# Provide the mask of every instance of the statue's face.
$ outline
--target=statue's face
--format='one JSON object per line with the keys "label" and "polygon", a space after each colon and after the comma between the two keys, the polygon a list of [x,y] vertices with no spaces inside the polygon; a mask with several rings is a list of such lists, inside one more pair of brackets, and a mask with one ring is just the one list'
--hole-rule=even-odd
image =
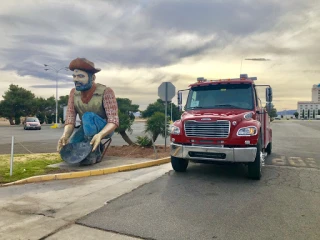
{"label": "statue's face", "polygon": [[92,75],[82,70],[76,69],[73,71],[73,80],[75,84],[76,90],[79,91],[84,91],[89,90],[92,86]]}

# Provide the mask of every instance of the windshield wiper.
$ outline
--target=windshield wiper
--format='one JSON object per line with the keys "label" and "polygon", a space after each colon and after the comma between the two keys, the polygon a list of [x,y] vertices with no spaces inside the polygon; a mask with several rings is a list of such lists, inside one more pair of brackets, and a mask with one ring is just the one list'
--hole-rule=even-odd
{"label": "windshield wiper", "polygon": [[234,105],[228,104],[219,104],[217,105],[212,106],[215,107],[227,107],[239,109],[244,109],[242,108]]}

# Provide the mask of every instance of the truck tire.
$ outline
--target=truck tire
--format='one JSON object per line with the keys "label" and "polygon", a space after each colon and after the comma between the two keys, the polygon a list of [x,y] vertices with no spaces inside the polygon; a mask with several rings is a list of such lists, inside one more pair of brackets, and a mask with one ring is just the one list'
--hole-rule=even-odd
{"label": "truck tire", "polygon": [[189,161],[185,159],[175,157],[171,156],[171,164],[173,168],[176,172],[185,172],[188,166]]}
{"label": "truck tire", "polygon": [[248,164],[248,177],[255,180],[260,180],[261,176],[261,169],[262,165],[261,160],[261,138],[260,136],[258,142],[257,147],[257,151],[255,159],[255,161]]}
{"label": "truck tire", "polygon": [[266,151],[269,156],[272,152],[272,142],[270,142],[267,147],[266,150]]}

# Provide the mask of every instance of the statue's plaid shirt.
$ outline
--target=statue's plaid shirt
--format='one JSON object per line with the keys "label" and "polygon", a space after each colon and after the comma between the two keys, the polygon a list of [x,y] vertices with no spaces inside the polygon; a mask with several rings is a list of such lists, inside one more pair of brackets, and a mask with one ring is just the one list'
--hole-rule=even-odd
{"label": "statue's plaid shirt", "polygon": [[[108,119],[108,123],[113,123],[119,126],[118,107],[114,92],[111,88],[107,87],[104,92],[103,103],[106,115]],[[76,119],[76,111],[74,107],[74,96],[75,88],[73,88],[70,92],[67,110],[66,117],[65,125],[69,124],[73,124],[74,126]]]}

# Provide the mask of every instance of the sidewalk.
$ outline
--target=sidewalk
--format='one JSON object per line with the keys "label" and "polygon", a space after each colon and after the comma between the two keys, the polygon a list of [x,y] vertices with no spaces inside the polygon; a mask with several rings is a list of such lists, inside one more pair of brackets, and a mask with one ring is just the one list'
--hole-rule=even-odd
{"label": "sidewalk", "polygon": [[114,173],[134,170],[144,168],[161,165],[170,162],[170,157],[160,158],[161,159],[141,158],[123,157],[105,156],[100,163],[88,166],[81,166],[78,164],[74,164],[74,165],[63,162],[56,164],[49,165],[49,167],[57,168],[63,171],[60,173],[55,173],[31,177],[13,182],[1,185],[0,186],[5,187],[16,185],[31,183],[44,182],[49,181],[88,177],[110,174]]}
{"label": "sidewalk", "polygon": [[50,165],[48,166],[51,167],[58,167],[58,168],[67,170],[72,171],[84,171],[102,169],[114,167],[117,167],[130,164],[140,163],[148,161],[156,160],[157,159],[145,158],[137,158],[123,157],[105,156],[100,163],[95,164],[90,166],[79,166],[79,164],[76,164],[72,165],[64,162],[56,164]]}
{"label": "sidewalk", "polygon": [[40,239],[57,239],[61,240],[72,239],[109,239],[113,240],[126,239],[136,239],[130,237],[86,227],[76,224],[76,220],[102,207],[107,204],[112,200],[132,191],[140,186],[150,182],[165,174],[172,169],[170,163],[158,166],[101,176],[94,176],[90,177],[37,183],[13,186],[0,188],[0,239],[7,240],[27,239],[31,240]]}

